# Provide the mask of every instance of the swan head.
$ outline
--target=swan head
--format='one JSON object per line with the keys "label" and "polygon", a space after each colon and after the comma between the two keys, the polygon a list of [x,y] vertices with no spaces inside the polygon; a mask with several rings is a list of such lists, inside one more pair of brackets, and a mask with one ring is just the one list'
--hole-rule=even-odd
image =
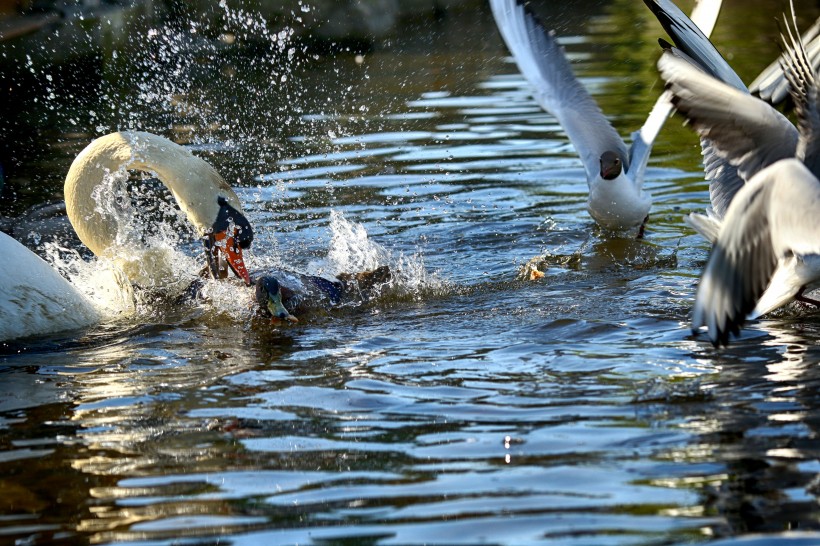
{"label": "swan head", "polygon": [[623,166],[621,158],[614,151],[605,151],[600,157],[600,174],[603,179],[608,180],[613,180],[621,174]]}
{"label": "swan head", "polygon": [[216,201],[219,206],[218,214],[209,232],[203,239],[206,250],[209,271],[214,279],[226,278],[229,274],[229,270],[242,279],[246,285],[251,286],[250,276],[244,262],[242,251],[250,246],[253,240],[253,231],[251,225],[243,214],[231,205],[225,197],[219,196]]}
{"label": "swan head", "polygon": [[272,317],[272,321],[283,320],[294,322],[298,322],[298,319],[289,313],[282,301],[282,297],[281,286],[276,278],[269,276],[262,276],[255,281],[256,291],[256,299],[263,314]]}

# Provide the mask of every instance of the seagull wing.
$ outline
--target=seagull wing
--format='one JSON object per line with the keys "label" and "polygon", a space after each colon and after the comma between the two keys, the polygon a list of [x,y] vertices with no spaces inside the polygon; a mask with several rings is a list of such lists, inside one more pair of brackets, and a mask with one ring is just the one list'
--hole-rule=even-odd
{"label": "seagull wing", "polygon": [[607,150],[615,151],[626,165],[628,159],[626,145],[585,89],[575,77],[567,59],[553,32],[547,31],[534,14],[520,0],[489,0],[499,30],[521,72],[534,88],[533,96],[542,108],[557,118],[582,160],[588,179],[594,179],[600,175],[600,155]]}
{"label": "seagull wing", "polygon": [[[742,91],[746,89],[742,81],[721,55],[708,38],[709,33],[699,31],[700,23],[696,24],[690,20],[669,0],[643,0],[654,14],[678,47],[672,48],[662,41],[662,45],[676,56],[680,57],[714,77]],[[710,181],[710,198],[713,210],[718,219],[722,218],[734,194],[745,184],[745,180],[738,175],[736,167],[730,165],[727,159],[720,155],[709,138],[701,138],[701,146],[704,159],[705,178]],[[692,17],[698,16],[697,11],[701,6],[697,6]],[[713,6],[705,5],[711,9],[717,9]]]}
{"label": "seagull wing", "polygon": [[740,327],[768,286],[777,267],[779,259],[794,255],[820,254],[820,181],[798,160],[793,158],[777,162],[756,174],[736,195],[723,221],[723,226],[705,269],[698,288],[692,321],[693,330],[706,325],[711,340],[715,345],[726,344],[730,333],[738,334]]}
{"label": "seagull wing", "polygon": [[[784,75],[781,64],[783,55],[764,69],[749,86],[750,92],[758,95],[762,99],[773,104],[777,104],[783,101],[789,92],[789,84]],[[805,48],[814,71],[820,67],[820,18],[813,24],[801,37],[801,41],[806,44]]]}
{"label": "seagull wing", "polygon": [[793,100],[798,121],[799,136],[796,154],[816,176],[820,176],[820,111],[818,111],[818,88],[815,72],[801,38],[796,37],[796,21],[792,20],[795,30],[787,23],[786,25],[787,35],[780,35],[786,48],[780,59],[784,76],[789,85],[789,91]]}
{"label": "seagull wing", "polygon": [[795,156],[799,131],[784,116],[768,104],[761,100],[715,79],[697,68],[689,62],[666,50],[657,64],[668,89],[673,93],[673,104],[690,122],[701,137],[709,140],[711,144],[710,152],[736,166],[741,179],[748,180],[760,170],[778,160]]}
{"label": "seagull wing", "polygon": [[644,0],[644,2],[654,14],[677,47],[698,63],[705,71],[714,77],[738,89],[746,90],[746,86],[709,40],[706,33],[702,32],[671,0]]}
{"label": "seagull wing", "polygon": [[[642,186],[644,172],[649,158],[654,141],[673,109],[671,101],[672,95],[666,90],[657,100],[641,129],[632,134],[632,144],[630,148],[630,172],[638,187]],[[692,12],[691,21],[707,39],[713,29],[720,11],[722,0],[699,0]]]}

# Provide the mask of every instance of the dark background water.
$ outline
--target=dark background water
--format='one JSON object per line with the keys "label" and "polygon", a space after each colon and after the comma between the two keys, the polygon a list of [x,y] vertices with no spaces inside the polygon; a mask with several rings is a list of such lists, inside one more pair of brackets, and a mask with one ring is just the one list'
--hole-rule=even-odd
{"label": "dark background water", "polygon": [[[485,5],[407,20],[396,33],[370,44],[330,49],[277,37],[277,31],[230,10],[229,31],[255,33],[260,40],[231,45],[214,37],[223,32],[177,20],[134,23],[128,46],[108,48],[102,57],[59,67],[18,67],[4,114],[3,161],[7,175],[0,211],[20,226],[27,207],[60,198],[63,178],[74,156],[94,137],[116,129],[147,129],[190,145],[234,183],[259,234],[249,260],[306,269],[324,258],[350,264],[374,252],[400,275],[402,288],[358,308],[315,314],[293,327],[279,328],[253,321],[217,298],[209,305],[171,308],[163,304],[83,332],[4,344],[0,366],[0,538],[35,543],[170,543],[407,543],[672,544],[767,533],[770,543],[789,540],[782,532],[818,530],[820,381],[817,319],[792,308],[752,324],[728,350],[718,351],[688,330],[688,312],[709,246],[684,225],[682,217],[709,204],[696,138],[674,118],[663,128],[645,184],[655,199],[645,240],[613,237],[596,229],[585,211],[586,183],[579,162],[553,118],[537,108],[505,50]],[[624,1],[539,3],[539,14],[563,37],[577,73],[624,136],[639,127],[661,88],[654,65],[661,31],[641,2]],[[776,56],[778,2],[727,2],[712,38],[747,83]],[[548,275],[536,282],[518,280],[519,268],[535,257]],[[816,3],[799,2],[801,29],[818,15]],[[15,234],[33,245],[38,239],[22,229]]]}

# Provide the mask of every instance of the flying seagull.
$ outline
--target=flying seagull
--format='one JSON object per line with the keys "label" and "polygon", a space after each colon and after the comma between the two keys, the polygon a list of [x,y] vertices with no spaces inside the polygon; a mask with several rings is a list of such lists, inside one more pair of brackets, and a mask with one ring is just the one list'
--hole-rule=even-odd
{"label": "flying seagull", "polygon": [[[586,173],[589,189],[587,208],[593,219],[601,226],[611,231],[643,230],[653,200],[643,189],[644,175],[653,142],[672,110],[667,93],[661,95],[642,128],[632,134],[632,144],[629,148],[576,77],[553,31],[548,31],[522,0],[489,0],[499,30],[519,69],[534,89],[533,96],[542,108],[556,117],[579,155]],[[721,0],[701,0],[692,16],[710,34],[720,8]]]}
{"label": "flying seagull", "polygon": [[[816,175],[820,175],[820,168],[814,168],[815,162],[820,163],[820,154],[811,143],[820,128],[820,121],[813,120],[812,111],[816,109],[809,82],[814,82],[813,52],[805,50],[802,39],[796,38],[796,23],[793,16],[794,31],[787,25],[789,39],[784,38],[785,50],[779,59],[777,74],[770,66],[757,78],[772,87],[766,95],[776,94],[779,78],[788,83],[790,73],[797,86],[791,92],[803,128],[796,128],[779,112],[764,101],[752,96],[746,86],[713,45],[670,0],[644,0],[678,47],[673,47],[661,40],[665,50],[658,63],[659,70],[673,96],[672,101],[678,111],[684,115],[700,136],[706,177],[709,183],[711,205],[706,214],[692,213],[686,219],[687,223],[708,240],[714,242],[720,229],[722,219],[736,193],[756,172],[780,159],[799,156]],[[816,24],[803,35],[813,40],[818,30]],[[820,42],[812,42],[811,47],[820,47]],[[761,84],[753,84],[759,90]]]}
{"label": "flying seagull", "polygon": [[820,306],[820,302],[802,296],[820,281],[820,181],[798,158],[781,160],[756,173],[736,195],[728,210],[698,288],[692,321],[693,333],[705,325],[711,342],[717,346],[728,344],[730,333],[737,335],[748,315],[756,315],[796,299]]}
{"label": "flying seagull", "polygon": [[701,65],[677,51],[669,48],[657,63],[677,109],[684,114],[701,137],[711,142],[715,154],[732,166],[744,182],[731,197],[722,220],[714,216],[714,247],[699,286],[692,322],[693,331],[706,326],[714,345],[727,345],[730,333],[737,334],[745,319],[762,315],[795,299],[816,305],[820,303],[804,296],[805,292],[814,288],[820,280],[820,215],[820,110],[818,106],[819,91],[813,66],[796,29],[796,21],[792,10],[793,31],[787,20],[781,67],[794,103],[798,122],[797,127],[769,104],[737,88],[719,81],[701,69]]}

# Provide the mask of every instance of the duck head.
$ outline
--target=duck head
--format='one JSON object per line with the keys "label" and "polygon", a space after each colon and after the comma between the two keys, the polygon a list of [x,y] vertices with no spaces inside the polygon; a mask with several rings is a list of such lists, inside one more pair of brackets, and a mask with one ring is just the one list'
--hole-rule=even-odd
{"label": "duck head", "polygon": [[219,211],[210,231],[203,239],[206,251],[209,270],[213,278],[219,279],[227,277],[229,268],[249,286],[251,285],[250,277],[244,262],[242,251],[250,246],[253,240],[253,231],[250,224],[243,214],[229,203],[225,197],[219,196],[217,200]]}
{"label": "duck head", "polygon": [[616,153],[612,151],[605,151],[600,157],[600,174],[603,179],[608,180],[613,180],[621,174],[623,166],[622,161]]}
{"label": "duck head", "polygon": [[277,279],[271,276],[262,276],[255,281],[256,291],[256,299],[260,309],[264,315],[272,317],[272,321],[283,320],[294,322],[298,322],[298,319],[289,313],[282,302],[282,296],[281,287]]}

